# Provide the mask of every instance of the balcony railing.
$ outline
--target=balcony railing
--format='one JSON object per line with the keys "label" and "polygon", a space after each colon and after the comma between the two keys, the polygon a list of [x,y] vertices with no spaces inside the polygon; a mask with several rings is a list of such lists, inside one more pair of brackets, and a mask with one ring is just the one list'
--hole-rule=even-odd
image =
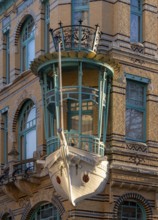
{"label": "balcony railing", "polygon": [[12,182],[16,180],[18,178],[24,178],[26,179],[36,173],[35,159],[31,158],[32,159],[27,159],[22,161],[16,162],[11,165],[9,164],[1,170],[2,172],[0,176],[0,185],[3,185],[9,183],[7,182]]}
{"label": "balcony railing", "polygon": [[99,41],[101,36],[101,33],[97,24],[96,27],[97,28],[93,28],[88,26],[82,25],[82,21],[79,21],[79,25],[64,26],[63,27],[61,21],[59,24],[59,28],[55,29],[56,30],[50,29],[54,45],[56,51],[58,51],[58,43],[61,42],[61,50],[67,51],[65,50],[88,51],[92,51],[96,53],[98,48]]}
{"label": "balcony railing", "polygon": [[[68,145],[73,147],[77,148],[93,153],[98,154],[102,156],[104,156],[104,153],[105,147],[104,143],[99,140],[100,139],[92,135],[87,134],[81,135],[80,135],[75,131],[64,131],[67,142]],[[60,146],[60,142],[58,137],[56,136],[47,139],[47,150],[48,154],[49,154],[57,150]]]}
{"label": "balcony railing", "polygon": [[[86,87],[82,86],[81,89],[81,97],[80,96],[80,91],[79,86],[64,86],[62,90],[63,96],[63,100],[68,100],[79,101],[79,96],[81,99],[82,97],[82,101],[86,102],[87,101],[92,101],[96,104],[98,104],[99,91],[98,90],[94,88]],[[57,90],[57,93],[55,89],[52,89],[46,93],[46,98],[47,106],[52,103],[53,104],[55,104],[57,98],[58,101],[59,99],[59,94]],[[105,101],[104,102],[105,104]]]}

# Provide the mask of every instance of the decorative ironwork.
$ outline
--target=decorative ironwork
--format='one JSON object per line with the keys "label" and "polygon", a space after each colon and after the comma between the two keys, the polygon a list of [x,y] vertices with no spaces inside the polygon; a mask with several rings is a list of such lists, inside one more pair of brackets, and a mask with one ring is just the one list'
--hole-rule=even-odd
{"label": "decorative ironwork", "polygon": [[59,24],[59,28],[55,29],[56,30],[50,29],[54,45],[56,51],[58,51],[58,43],[61,42],[61,50],[74,50],[81,51],[79,50],[88,51],[92,51],[96,53],[101,35],[98,24],[97,26],[96,24],[96,28],[93,28],[88,26],[82,25],[82,21],[79,21],[79,25],[64,26],[63,27],[61,21]]}
{"label": "decorative ironwork", "polygon": [[[9,182],[11,182],[15,181],[18,176],[22,176],[21,177],[26,179],[28,178],[36,172],[35,161],[35,159],[29,159],[19,162],[17,162],[12,165],[12,167],[7,166],[7,167],[3,169],[3,172],[1,176],[0,174],[0,185],[3,185]],[[9,171],[12,170],[12,172]]]}
{"label": "decorative ironwork", "polygon": [[34,164],[35,160],[33,159],[28,159],[26,160],[25,160],[21,162],[19,162],[13,165],[13,171],[12,176],[13,180],[15,180],[17,176],[22,176],[23,178],[27,178],[34,173],[35,173],[35,162]]}

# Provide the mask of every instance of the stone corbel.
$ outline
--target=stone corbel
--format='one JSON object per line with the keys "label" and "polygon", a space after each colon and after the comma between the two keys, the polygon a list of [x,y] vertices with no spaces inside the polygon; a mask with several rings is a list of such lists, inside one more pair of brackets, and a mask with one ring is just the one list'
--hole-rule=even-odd
{"label": "stone corbel", "polygon": [[18,189],[14,184],[13,182],[11,183],[10,183],[3,185],[2,189],[3,191],[7,196],[15,201],[19,201],[18,200],[20,193],[20,191]]}
{"label": "stone corbel", "polygon": [[[23,193],[29,196],[32,196],[33,194],[33,192],[37,186],[37,183],[32,183],[29,181],[22,179],[16,179],[15,182],[16,187]],[[39,185],[39,182],[38,183]]]}

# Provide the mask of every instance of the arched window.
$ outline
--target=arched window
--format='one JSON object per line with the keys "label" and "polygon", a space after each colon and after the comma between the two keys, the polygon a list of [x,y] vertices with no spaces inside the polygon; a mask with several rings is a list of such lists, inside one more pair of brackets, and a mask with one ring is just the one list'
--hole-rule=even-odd
{"label": "arched window", "polygon": [[146,220],[146,215],[145,210],[140,204],[136,202],[131,200],[132,201],[124,201],[120,206],[118,210],[119,210],[118,213],[118,220]]}
{"label": "arched window", "polygon": [[34,58],[35,56],[35,26],[33,18],[30,16],[24,23],[22,27],[21,38],[21,71],[25,71],[25,70],[29,69],[30,63]]}
{"label": "arched window", "polygon": [[20,114],[19,121],[19,145],[20,149],[19,149],[21,157],[21,159],[26,159],[31,158],[33,157],[33,153],[36,149],[36,108],[34,104],[31,100],[28,100],[24,105]]}
{"label": "arched window", "polygon": [[54,207],[51,203],[48,203],[40,205],[36,210],[35,210],[30,219],[33,220],[61,220],[60,216],[56,208],[57,207]]}

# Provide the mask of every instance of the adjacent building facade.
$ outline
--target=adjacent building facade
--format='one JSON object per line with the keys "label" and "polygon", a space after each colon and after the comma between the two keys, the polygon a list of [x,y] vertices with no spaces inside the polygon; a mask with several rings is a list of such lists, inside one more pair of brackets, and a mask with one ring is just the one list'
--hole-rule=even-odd
{"label": "adjacent building facade", "polygon": [[[85,219],[151,220],[158,220],[158,90],[158,23],[157,19],[158,7],[158,0],[0,0],[0,153],[0,219],[5,220],[51,220]],[[108,179],[104,190],[96,195],[78,202],[76,206],[72,205],[69,200],[58,194],[48,175],[48,171],[42,164],[50,154],[55,151],[58,146],[57,130],[60,116],[58,106],[54,104],[54,98],[57,102],[55,90],[58,84],[57,74],[58,46],[59,39],[62,43],[61,62],[63,62],[63,82],[64,112],[63,116],[64,128],[68,134],[74,135],[70,142],[69,136],[65,136],[71,147],[78,147],[75,137],[81,137],[83,150],[106,156],[109,164]],[[98,30],[100,36],[98,40],[93,38]],[[104,144],[103,148],[98,148],[100,141]],[[82,184],[86,185],[89,180],[85,179]],[[95,40],[97,46],[91,47]],[[56,185],[61,183],[58,177]]]}

